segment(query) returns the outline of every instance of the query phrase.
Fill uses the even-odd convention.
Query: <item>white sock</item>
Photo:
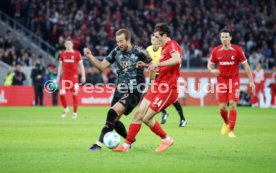
[[[166,142],[170,142],[171,138],[169,136],[165,137],[167,138],[161,139]]]
[[[124,142],[123,147],[129,149],[130,148],[130,144],[125,143]]]
[[[102,145],[104,144],[99,141],[97,141],[96,144],[101,147],[104,146]]]

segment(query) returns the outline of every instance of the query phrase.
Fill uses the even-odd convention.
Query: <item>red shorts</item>
[[[240,80],[239,78],[237,79],[218,79],[218,82],[216,90],[217,90],[217,99],[219,103],[226,103],[230,101],[230,100],[239,101],[240,91]]]
[[[264,83],[255,83],[255,88],[256,86],[255,90],[257,95],[261,92],[262,93],[264,93]]]
[[[165,109],[170,105],[174,103],[177,99],[178,98],[178,94],[177,89],[168,89],[168,91],[164,92],[164,89],[163,91],[159,91],[156,89],[152,90],[149,90],[147,94],[146,94],[144,98],[150,101],[150,107],[153,111],[158,112],[159,112]]]
[[[71,92],[75,92],[79,90],[79,85],[77,81],[75,81],[64,79],[65,80],[61,80],[60,86],[60,90],[71,91]]]

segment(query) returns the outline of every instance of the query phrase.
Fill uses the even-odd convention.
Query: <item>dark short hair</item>
[[[220,33],[229,33],[230,36],[232,36],[232,34],[231,30],[227,28],[224,28],[220,30]]]
[[[131,40],[131,34],[129,30],[125,29],[118,29],[120,30],[116,31],[116,36],[123,34],[124,34],[125,38],[127,41]]]
[[[73,42],[71,37],[67,37],[64,42],[69,41]]]
[[[161,36],[165,34],[169,37],[171,36],[171,32],[169,26],[165,23],[159,23],[155,25],[154,33],[155,32],[159,32],[159,33]]]

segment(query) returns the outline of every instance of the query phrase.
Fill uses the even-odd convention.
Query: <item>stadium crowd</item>
[[[266,1],[256,1],[252,0],[238,1],[220,1],[186,0],[187,1],[175,0],[165,0],[161,2],[156,0],[139,0],[135,1],[127,0],[116,0],[112,1],[104,0],[80,0],[76,1],[70,0],[49,0],[45,1],[39,0],[26,0],[22,1],[11,1],[14,11],[9,12],[14,18],[29,28],[30,30],[50,43],[58,50],[63,48],[64,39],[68,37],[72,37],[76,49],[80,50],[84,47],[89,47],[98,56],[105,56],[115,45],[114,34],[117,29],[124,27],[129,28],[132,33],[133,43],[145,47],[150,43],[149,37],[155,23],[162,21],[170,23],[173,34],[173,38],[181,44],[185,53],[184,59],[190,59],[191,66],[204,67],[211,48],[215,47],[218,43],[217,33],[221,28],[226,27],[230,28],[233,32],[233,42],[242,46],[253,67],[260,62],[264,64],[269,61],[273,64],[276,55],[275,26],[275,1],[270,0]]]

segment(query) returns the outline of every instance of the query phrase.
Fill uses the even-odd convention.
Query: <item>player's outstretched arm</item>
[[[62,73],[62,61],[59,61],[58,70],[56,82],[58,84],[60,82],[60,78]]]
[[[253,95],[257,94],[256,93],[255,90],[255,86],[253,76],[249,65],[248,62],[244,62],[246,63],[242,63],[245,70],[250,81],[249,84],[250,88],[251,87]]]
[[[84,48],[84,54],[95,67],[102,71],[106,69],[106,68],[110,66],[110,63],[106,60],[105,59],[102,61],[100,61],[93,56],[91,52],[88,48]]]

